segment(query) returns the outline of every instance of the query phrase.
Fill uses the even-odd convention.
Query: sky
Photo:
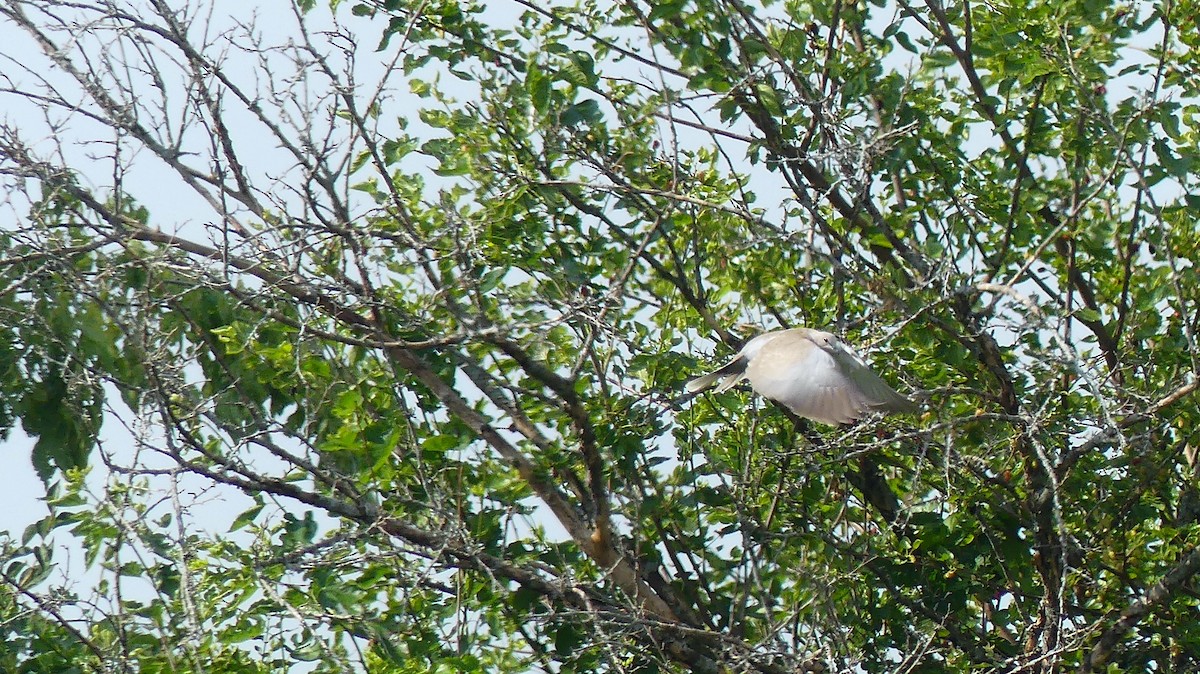
[[[30,461],[34,440],[26,435],[21,428],[17,427],[9,432],[8,437],[0,443],[0,471],[5,483],[0,510],[0,530],[6,530],[17,536],[29,525],[46,515],[48,511],[42,500],[45,490]]]

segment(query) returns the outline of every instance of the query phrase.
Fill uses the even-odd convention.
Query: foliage
[[[1197,91],[1196,4],[848,2],[467,3],[433,0],[304,1],[265,27],[194,4],[11,0],[0,8],[6,30],[29,37],[29,59],[6,61],[0,169],[12,222],[0,235],[0,426],[37,437],[31,460],[48,488],[46,517],[3,540],[0,670],[19,672],[835,671],[910,672],[1195,671],[1200,662],[1196,372],[1200,323]],[[879,372],[923,402],[924,412],[833,428],[807,422],[741,390],[684,399],[682,384],[738,348],[741,324],[830,327],[864,349]]]

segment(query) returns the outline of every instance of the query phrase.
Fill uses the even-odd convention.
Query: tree
[[[480,671],[911,672],[1194,671],[1200,664],[1196,447],[1198,347],[1197,59],[1194,3],[771,3],[733,1],[550,4],[383,0],[223,14],[224,6],[117,0],[8,0],[0,13],[30,48],[5,60],[0,166],[11,221],[0,240],[0,424],[37,437],[31,457],[48,490],[46,517],[3,543],[4,671]],[[831,429],[739,390],[685,399],[682,385],[742,343],[737,324],[833,328],[868,353],[875,368],[924,403],[925,412]]]

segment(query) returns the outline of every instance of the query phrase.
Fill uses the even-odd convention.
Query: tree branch
[[[1119,619],[1104,631],[1079,668],[1080,674],[1087,674],[1100,668],[1107,662],[1118,643],[1132,628],[1158,606],[1166,602],[1187,582],[1200,570],[1200,548],[1193,548],[1157,583],[1142,597],[1136,600],[1122,611]]]

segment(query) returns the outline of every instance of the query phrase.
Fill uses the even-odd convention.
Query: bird
[[[756,393],[779,403],[799,416],[834,426],[857,421],[871,412],[910,413],[918,410],[914,402],[898,392],[871,370],[854,350],[833,333],[807,328],[793,328],[767,332],[750,339],[732,360],[717,370],[689,381],[685,387],[688,393],[695,394],[716,385],[719,393],[746,379]]]

